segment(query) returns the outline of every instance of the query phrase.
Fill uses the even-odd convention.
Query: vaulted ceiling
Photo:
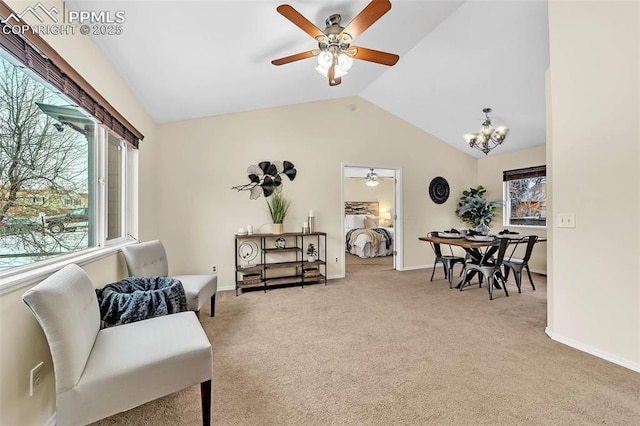
[[[126,18],[121,35],[101,35],[92,37],[156,122],[165,122],[358,95],[465,152],[480,157],[485,155],[466,146],[462,134],[478,131],[484,118],[483,108],[492,107],[494,124],[507,126],[512,130],[499,152],[508,152],[545,143],[545,98],[544,75],[549,63],[547,3],[541,0],[497,1],[490,0],[392,1],[392,9],[368,29],[354,44],[401,55],[399,61],[393,68],[358,60],[340,86],[331,87],[314,69],[318,62],[312,58],[277,67],[270,60],[317,48],[318,43],[275,11],[280,2],[268,0],[244,1],[113,1],[77,0],[69,2],[69,7],[84,10],[124,10]],[[365,0],[317,1],[291,1],[292,6],[322,30],[325,19],[333,13],[341,13],[344,26],[370,2]]]

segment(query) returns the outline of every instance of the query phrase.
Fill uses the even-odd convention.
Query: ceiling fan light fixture
[[[338,66],[337,68],[345,72],[345,73],[349,71],[353,65],[354,60],[351,56],[345,53],[340,53],[338,56]]]
[[[380,183],[374,178],[370,178],[365,182],[365,186],[366,185],[370,187],[374,187],[378,185]]]
[[[333,55],[331,52],[327,51],[322,51],[318,56],[318,65],[323,68],[328,69],[331,65],[333,62]]]

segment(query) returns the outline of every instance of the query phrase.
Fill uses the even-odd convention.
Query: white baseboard
[[[217,288],[217,291],[235,291],[235,285],[222,285]]]
[[[44,426],[56,426],[56,413],[55,411],[47,421]]]
[[[566,337],[559,335],[551,330],[549,327],[545,327],[545,332],[550,338],[558,342],[574,348],[581,351],[629,369],[636,372],[640,373],[640,364],[597,349]]]
[[[401,269],[398,269],[398,271],[409,271],[413,270],[426,269],[433,268],[434,266],[434,264],[429,264],[425,265],[422,265],[406,266]]]
[[[534,269],[530,268],[531,272],[541,275],[547,276],[547,272],[546,270]]]

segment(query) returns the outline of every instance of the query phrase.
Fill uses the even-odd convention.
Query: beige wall
[[[45,423],[55,410],[55,394],[51,358],[46,340],[33,316],[21,299],[21,295],[28,288],[23,288],[0,297],[0,425],[40,425]],[[79,34],[75,36],[50,36],[45,38],[57,51],[145,136],[140,148],[140,169],[147,170],[140,178],[139,206],[141,219],[140,236],[145,239],[153,238],[155,231],[155,184],[154,151],[148,148],[154,143],[155,125],[109,63],[93,44],[90,38]],[[84,266],[97,288],[126,276],[125,267],[120,255],[114,255]],[[29,370],[41,361],[45,361],[44,384],[33,397],[29,397]],[[14,10],[20,11],[34,2],[6,1]],[[55,3],[47,2],[48,7]]]
[[[285,230],[298,231],[309,210],[315,210],[315,228],[328,233],[328,260],[340,259],[343,248],[341,206],[342,162],[401,167],[403,176],[404,267],[414,267],[431,262],[428,245],[416,239],[430,229],[447,227],[456,224],[454,200],[438,206],[429,200],[428,183],[435,176],[446,176],[454,194],[476,182],[476,159],[471,157],[360,98],[346,98],[159,125],[158,143],[154,145],[158,159],[158,168],[165,171],[156,181],[162,192],[158,194],[157,222],[160,236],[166,244],[171,273],[192,271],[207,273],[215,262],[219,269],[219,287],[229,289],[234,287],[234,234],[238,228],[252,224],[254,229],[269,232],[269,219],[264,198],[250,201],[248,192],[231,191],[231,186],[247,183],[246,168],[261,161],[289,160],[295,164],[298,174],[293,183],[285,179],[284,192],[292,201],[291,211],[284,224]],[[341,275],[344,265],[331,261],[328,268],[329,275]],[[402,144],[403,150],[387,150],[390,143]]]
[[[545,144],[537,147],[501,155],[498,148],[486,157],[478,160],[478,184],[483,185],[487,190],[487,200],[503,200],[503,182],[502,171],[546,164],[546,155]],[[547,273],[547,243],[538,243],[535,247],[530,263],[531,270],[541,273]],[[511,231],[516,231],[523,235],[537,235],[541,237],[546,237],[546,230],[537,228],[508,226]],[[499,214],[492,220],[491,231],[494,233],[504,229],[503,222],[503,209],[499,208]],[[522,255],[524,250],[519,248],[515,255]],[[526,279],[524,285],[528,285]]]
[[[551,1],[549,7],[551,65],[550,69],[548,105],[551,109],[551,135],[549,147],[551,159],[552,195],[551,201],[554,217],[560,213],[575,213],[576,229],[558,228],[555,223],[552,235],[552,268],[549,272],[554,279],[548,291],[549,311],[548,333],[555,339],[640,371],[640,285],[638,263],[640,252],[640,187],[639,128],[640,106],[639,85],[640,3],[620,1],[571,2]]]

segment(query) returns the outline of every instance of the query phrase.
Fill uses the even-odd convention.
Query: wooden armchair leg
[[[209,380],[201,383],[201,392],[202,412],[202,416],[203,426],[210,426],[211,422],[210,420],[211,414],[211,387],[213,381]]]

